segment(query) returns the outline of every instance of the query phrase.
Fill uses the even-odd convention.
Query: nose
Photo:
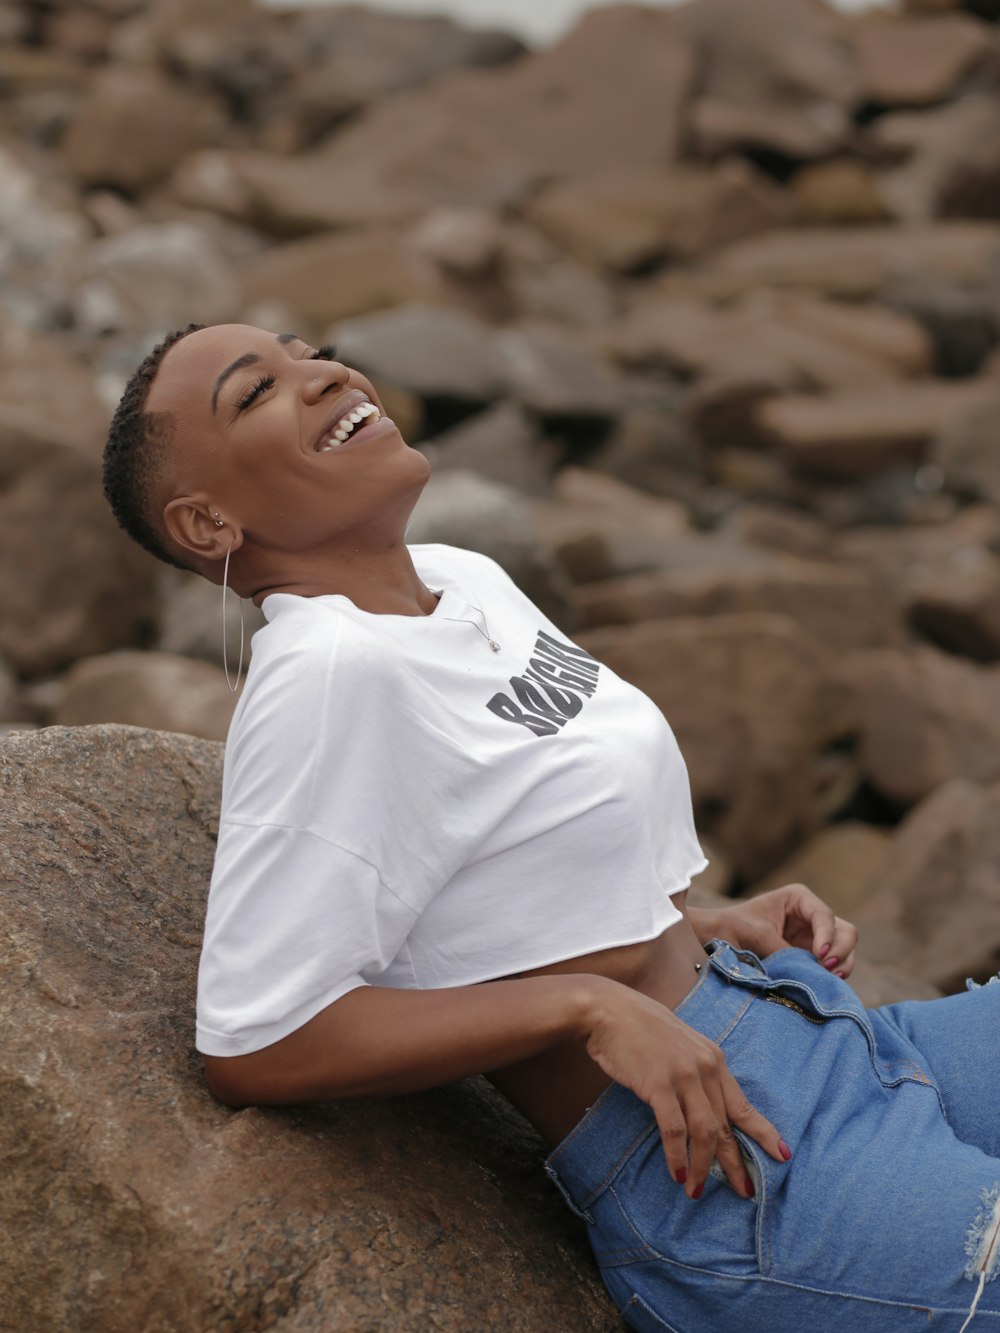
[[[349,370],[343,365],[336,361],[308,359],[304,364],[301,388],[302,398],[308,403],[314,403],[327,393],[345,386],[349,378]]]

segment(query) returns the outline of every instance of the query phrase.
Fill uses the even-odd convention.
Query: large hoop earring
[[[241,630],[239,659],[237,676],[235,685],[231,682],[228,664],[227,641],[226,607],[228,587],[228,572],[230,556],[233,548],[232,541],[225,557],[223,584],[222,589],[222,635],[224,668],[227,685],[231,694],[236,694],[240,687],[243,669],[245,634],[244,611],[242,598],[238,598],[240,607],[240,626]]]

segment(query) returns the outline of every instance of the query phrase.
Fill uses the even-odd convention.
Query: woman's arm
[[[753,1192],[731,1126],[742,1128],[779,1162],[790,1156],[774,1126],[752,1108],[727,1067],[721,1050],[658,1002],[606,978],[584,973],[482,983],[476,986],[436,990],[402,990],[362,986],[339,999],[287,1037],[257,1052],[233,1057],[204,1057],[210,1091],[224,1102],[237,1106],[390,1095],[413,1091],[517,1062],[568,1041],[584,1041],[588,1054],[609,1077],[625,1085],[650,1105],[657,1119],[669,1169],[692,1197],[698,1193],[716,1157],[736,1191],[745,1196]]]

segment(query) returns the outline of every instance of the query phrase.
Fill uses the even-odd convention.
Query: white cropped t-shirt
[[[335,1000],[361,985],[430,989],[477,983],[610,947],[653,938],[681,917],[670,897],[707,864],[696,837],[686,767],[664,716],[648,698],[571,643],[488,557],[455,548],[431,544],[409,548],[421,580],[442,596],[430,616],[375,615],[360,610],[345,596],[270,595],[262,606],[268,622],[254,637],[252,662],[227,740],[219,837],[198,977],[197,1046],[205,1054],[229,1056],[258,1050],[291,1033]]]

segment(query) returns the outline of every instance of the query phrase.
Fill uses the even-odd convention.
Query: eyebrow
[[[212,395],[212,413],[216,413],[218,397],[221,389],[230,376],[240,370],[257,363],[262,359],[258,353],[246,353],[238,358],[222,371],[216,380]],[[283,333],[276,336],[276,341],[282,345],[301,340],[298,335],[293,333]]]

